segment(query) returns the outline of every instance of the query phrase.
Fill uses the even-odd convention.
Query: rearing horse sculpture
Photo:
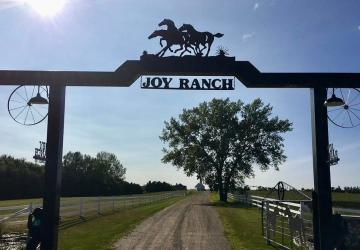
[[[196,30],[195,29],[192,25],[188,24],[183,24],[179,29],[179,31],[184,32],[184,31],[188,33],[189,35],[189,42],[190,44],[195,46],[196,53],[200,54],[201,55],[203,50],[207,47],[207,51],[206,56],[208,56],[210,49],[215,37],[219,38],[223,36],[223,34],[219,33],[213,34],[209,32],[200,32]],[[200,45],[204,46],[202,47],[204,48],[200,49]]]

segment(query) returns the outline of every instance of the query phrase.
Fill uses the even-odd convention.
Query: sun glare
[[[28,5],[33,9],[39,14],[42,16],[47,17],[52,17],[58,15],[64,7],[67,1],[68,0],[24,0],[23,2]]]

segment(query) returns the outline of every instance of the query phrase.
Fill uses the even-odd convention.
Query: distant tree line
[[[43,188],[43,179],[44,173],[43,168],[38,165],[33,163],[27,162],[23,159],[15,159],[14,157],[6,155],[2,155],[0,158],[0,199],[28,198],[35,197],[39,197],[42,192]]]
[[[332,187],[332,191],[334,192],[349,193],[360,193],[360,187],[358,186],[350,187],[344,186],[346,187],[342,188],[339,186],[337,187]]]
[[[349,187],[346,186],[342,188],[339,186],[337,187],[331,187],[332,192],[350,193],[360,193],[360,188],[359,186]],[[273,190],[273,187],[269,187],[257,186],[256,189],[258,191],[269,191]],[[301,188],[301,191],[306,192],[311,192],[315,189],[311,188]]]
[[[274,187],[269,187],[257,186],[256,189],[258,191],[269,191],[274,189]]]
[[[77,152],[69,152],[63,156],[62,177],[62,196],[104,196],[109,195],[140,194],[146,192],[154,192],[178,190],[186,190],[186,187],[181,184],[172,185],[165,182],[149,182],[143,187],[138,184],[125,181],[126,168],[121,163],[114,154],[106,152],[99,152],[95,157]],[[2,155],[0,158],[0,200],[13,199],[42,197],[44,186],[44,167],[34,163],[28,162],[23,159],[17,159],[8,155]]]
[[[149,192],[147,193],[154,192],[172,191],[183,190],[187,190],[187,187],[181,184],[177,184],[173,185],[170,184],[165,182],[155,181],[149,181],[144,187],[145,192]]]

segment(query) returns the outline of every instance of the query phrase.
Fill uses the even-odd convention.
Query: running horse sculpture
[[[183,24],[178,30],[182,32],[186,31],[189,35],[189,43],[195,46],[196,53],[199,55],[202,55],[202,51],[207,47],[207,51],[206,55],[207,57],[209,53],[213,42],[215,37],[219,38],[223,36],[223,34],[219,33],[213,34],[209,32],[200,32],[196,30],[195,29],[192,25],[188,24]],[[202,47],[204,48],[200,49],[200,45],[204,46]]]
[[[221,37],[224,35],[220,33],[214,34],[207,32],[199,32],[194,29],[192,25],[188,24],[184,24],[179,30],[171,19],[165,19],[159,23],[159,26],[165,26],[168,28],[165,30],[156,30],[147,38],[151,39],[155,37],[160,37],[160,44],[162,48],[163,46],[162,42],[166,40],[166,45],[161,51],[156,54],[156,56],[163,57],[167,50],[169,50],[174,53],[182,50],[180,57],[186,52],[191,53],[190,47],[196,56],[203,56],[202,51],[207,48],[206,56],[208,56],[210,49],[215,37]],[[174,45],[179,45],[180,47],[174,51],[170,48]],[[201,44],[204,48],[199,48]]]
[[[186,44],[184,36],[181,32],[170,32],[167,30],[156,30],[147,38],[151,39],[155,37],[161,37],[160,42],[161,46],[164,39],[166,42],[166,46],[159,52],[156,55],[160,57],[164,56],[165,52],[169,49],[171,51],[172,51],[171,46],[176,45],[180,45],[180,48],[174,51],[174,53],[175,53],[183,49],[184,45]],[[184,53],[184,52],[185,51],[181,52]]]
[[[158,26],[161,26],[166,25],[168,29],[164,30],[156,30],[147,38],[150,39],[160,36],[160,46],[163,47],[162,41],[163,43],[164,39],[166,42],[166,46],[159,52],[156,55],[160,57],[164,56],[164,55],[168,49],[172,52],[176,53],[177,52],[181,50],[183,50],[180,56],[181,56],[186,52],[192,52],[187,48],[191,46],[190,45],[188,41],[188,36],[186,33],[179,31],[172,20],[168,19],[165,19],[161,22],[160,22]],[[170,48],[174,45],[180,45],[180,48],[179,48],[174,51]]]

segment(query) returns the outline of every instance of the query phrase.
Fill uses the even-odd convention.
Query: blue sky
[[[160,50],[157,39],[147,40],[148,36],[163,18],[172,18],[179,27],[183,23],[192,23],[198,30],[225,33],[224,37],[214,41],[213,52],[217,46],[224,46],[239,60],[251,61],[262,72],[360,72],[360,1],[306,1],[302,0],[226,1],[205,0],[195,1],[71,0],[58,15],[51,18],[39,15],[27,5],[15,0],[1,0],[0,5],[0,29],[2,36],[0,40],[0,69],[78,70],[113,71],[126,60],[139,58],[143,50],[154,53]],[[256,172],[256,177],[246,182],[251,185],[273,186],[279,179],[297,187],[313,187],[311,145],[310,98],[308,89],[248,89],[238,82],[235,91],[218,92],[214,91],[161,91],[140,89],[138,80],[129,88],[105,88],[67,87],[65,125],[64,152],[77,150],[92,155],[99,151],[104,150],[115,153],[127,169],[127,180],[143,184],[149,180],[164,180],[172,183],[180,182],[191,187],[197,183],[196,178],[187,177],[173,167],[161,163],[161,149],[163,145],[158,137],[163,127],[163,122],[172,116],[176,116],[185,108],[189,108],[212,98],[228,98],[248,102],[258,97],[274,106],[274,113],[293,122],[294,130],[286,135],[285,150],[288,160],[281,166],[279,171]],[[34,147],[38,146],[38,140],[46,140],[46,122],[30,127],[24,127],[14,122],[7,113],[7,99],[15,86],[0,87],[0,154],[10,154],[31,160]],[[341,160],[339,165],[332,167],[332,186],[359,185],[359,175],[360,128],[342,129],[329,124],[330,140],[339,151]]]

